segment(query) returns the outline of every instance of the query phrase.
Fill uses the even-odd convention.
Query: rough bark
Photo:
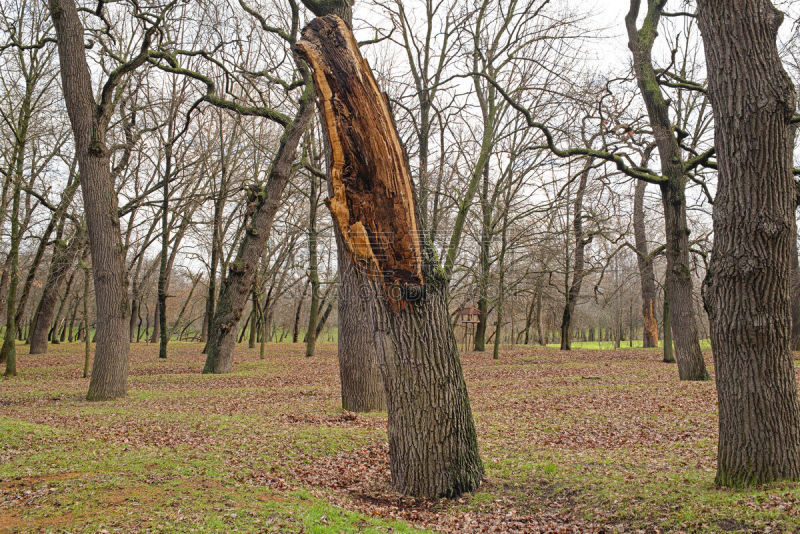
[[[106,145],[106,131],[110,115],[110,109],[102,109],[95,100],[91,77],[86,57],[83,28],[74,0],[49,0],[49,6],[55,29],[60,65],[63,92],[73,132],[91,253],[96,302],[98,339],[87,399],[92,400],[110,399],[125,396],[127,387],[129,346],[127,334],[128,291],[118,212],[118,203],[110,168],[110,153]]]
[[[709,378],[699,344],[693,301],[693,289],[689,257],[689,231],[686,214],[685,186],[688,179],[684,170],[681,150],[669,116],[669,105],[659,86],[652,61],[652,50],[665,0],[649,0],[646,16],[639,30],[636,26],[641,0],[630,0],[630,10],[625,19],[636,79],[645,104],[659,155],[662,174],[665,179],[660,185],[665,221],[666,245],[665,254],[667,259],[666,286],[670,296],[676,355],[681,380],[708,380]]]
[[[790,123],[795,109],[794,87],[782,65],[776,44],[777,33],[784,16],[768,0],[698,1],[698,22],[703,38],[708,70],[708,92],[713,110],[718,171],[718,184],[713,213],[714,242],[703,294],[710,320],[719,408],[718,484],[738,487],[800,477],[800,414],[790,342],[791,326],[790,294],[795,195],[792,167],[793,137]]]
[[[382,356],[378,354],[371,327],[375,323],[372,314],[384,312],[373,304],[380,296],[375,294],[366,272],[353,263],[343,244],[339,244],[338,268],[340,283],[338,302],[338,347],[342,408],[354,412],[386,411],[385,388],[380,367]]]
[[[313,115],[313,95],[307,86],[300,100],[300,106],[291,124],[286,127],[266,184],[260,187],[250,188],[248,195],[248,210],[250,214],[246,223],[246,231],[235,259],[229,266],[229,273],[222,285],[213,316],[207,346],[207,357],[203,373],[228,373],[232,368],[236,331],[251,288],[257,264],[264,252],[274,217],[280,205],[281,196],[289,179],[297,146]]]
[[[20,235],[19,228],[19,210],[21,190],[21,176],[17,175],[15,180],[12,204],[11,221],[11,244],[9,255],[11,259],[10,266],[10,274],[6,306],[6,327],[0,358],[6,365],[4,376],[17,376],[15,340],[17,329],[15,306],[18,281],[18,263]],[[19,164],[23,163],[20,158]]]
[[[334,195],[327,201],[347,252],[363,266],[378,298],[372,302],[385,313],[373,313],[373,341],[381,345],[382,365],[389,419],[390,463],[394,487],[405,494],[428,497],[453,496],[476,488],[484,472],[478,452],[476,433],[456,343],[447,308],[447,280],[435,261],[435,253],[426,245],[420,232],[407,160],[385,96],[380,91],[368,65],[361,56],[353,34],[342,20],[332,15],[314,19],[305,29],[297,47],[311,66],[332,162],[329,171],[329,185]]]
[[[647,183],[641,180],[636,183],[635,189],[633,218],[634,236],[640,280],[643,326],[643,348],[658,347],[658,324],[655,313],[656,282],[653,264],[653,259],[650,255],[646,233],[644,207],[644,196]]]
[[[797,237],[797,226],[795,217],[793,235],[791,242],[792,249],[791,264],[791,315],[792,319],[791,342],[791,349],[794,351],[800,351],[800,258],[798,258]]]

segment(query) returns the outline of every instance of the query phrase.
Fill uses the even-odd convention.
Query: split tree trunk
[[[97,329],[99,333],[87,399],[100,401],[126,395],[129,359],[129,349],[127,315],[129,311],[127,283],[118,212],[118,202],[110,167],[110,153],[106,145],[106,132],[110,110],[100,110],[93,96],[94,91],[85,52],[84,31],[74,0],[49,0],[49,6],[55,29],[64,97],[73,132],[91,253],[97,313]]]
[[[791,121],[795,108],[795,90],[781,63],[776,44],[777,33],[784,16],[767,0],[699,0],[697,14],[707,60],[709,96],[713,109],[718,170],[718,186],[713,213],[714,241],[704,294],[711,327],[719,407],[718,484],[739,487],[786,479],[800,479],[800,414],[790,342],[791,326],[790,294],[795,197],[792,163],[793,141]]]
[[[361,56],[353,34],[339,17],[331,15],[314,19],[305,29],[297,47],[311,66],[331,155],[329,178],[332,195],[328,202],[335,223],[339,229],[348,254],[367,270],[377,298],[373,303],[385,313],[374,313],[373,340],[383,346],[377,351],[385,357],[382,365],[389,418],[390,463],[393,483],[401,493],[423,497],[452,496],[475,489],[483,476],[483,467],[478,453],[476,433],[454,334],[449,321],[446,278],[434,261],[435,255],[420,235],[408,163],[385,96],[380,91],[368,65]]]
[[[338,304],[338,328],[337,351],[339,363],[342,405],[343,409],[355,412],[386,411],[385,387],[380,367],[383,357],[378,351],[383,347],[383,343],[377,344],[373,339],[373,333],[369,327],[374,324],[375,319],[370,314],[385,314],[384,308],[374,304],[382,296],[375,291],[367,276],[367,271],[349,255],[338,227],[334,225],[337,247],[337,258],[340,282]],[[347,1],[330,2],[324,7],[314,11],[317,16],[332,14],[337,15],[352,29],[352,17],[350,5]],[[426,148],[421,146],[420,153],[421,162],[426,159]],[[331,154],[327,153],[329,166]]]

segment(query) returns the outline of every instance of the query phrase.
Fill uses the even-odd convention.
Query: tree
[[[84,40],[84,29],[74,0],[49,0],[48,6],[54,24],[61,70],[62,88],[73,132],[90,247],[96,299],[98,339],[87,399],[92,400],[104,400],[125,396],[127,388],[129,346],[128,335],[128,288],[124,254],[121,238],[117,193],[112,178],[107,135],[110,121],[115,109],[116,91],[124,77],[147,61],[150,42],[162,18],[147,26],[139,52],[129,61],[121,64],[110,73],[102,87],[99,103],[95,98]]]
[[[305,66],[295,58],[296,72],[304,82],[299,86],[302,90],[294,117],[290,118],[269,108],[247,109],[232,104],[233,110],[245,114],[255,114],[268,117],[282,126],[283,132],[265,183],[249,187],[246,225],[246,230],[234,260],[229,266],[229,272],[222,285],[210,324],[204,373],[227,373],[232,369],[234,348],[239,321],[251,291],[257,264],[263,253],[275,215],[280,205],[280,199],[292,172],[296,150],[313,116],[313,94]],[[246,8],[249,14],[257,19],[264,30],[278,35],[283,42],[290,46],[296,41],[299,16],[298,5],[292,4],[292,28],[290,33],[273,28],[252,9]],[[170,63],[169,70],[180,72],[174,58],[166,58]],[[224,103],[214,100],[218,106]]]
[[[565,293],[565,303],[562,317],[561,330],[561,350],[571,350],[571,336],[572,316],[580,293],[583,280],[586,274],[585,263],[585,252],[587,245],[591,243],[592,235],[586,235],[584,227],[584,220],[587,216],[584,212],[584,195],[586,191],[587,183],[592,166],[592,160],[588,159],[580,172],[577,190],[574,197],[572,214],[573,218],[572,230],[575,243],[574,262],[572,270],[572,279],[570,284],[569,272],[565,273],[565,277],[567,289]]]
[[[671,311],[679,373],[681,380],[705,380],[709,378],[699,344],[692,295],[693,291],[689,258],[689,230],[686,215],[686,205],[685,190],[688,171],[676,131],[670,120],[669,104],[660,87],[652,61],[652,50],[657,36],[659,22],[666,0],[648,0],[646,15],[641,27],[637,28],[637,20],[640,10],[641,0],[631,0],[630,9],[625,18],[629,47],[632,53],[634,72],[641,95],[644,100],[660,160],[661,172],[665,179],[660,184],[665,222],[667,267],[665,284],[671,299]]]
[[[0,353],[0,362],[6,361],[5,376],[16,376],[16,353],[15,342],[21,317],[18,308],[23,309],[30,283],[26,283],[22,298],[18,300],[20,242],[26,225],[22,212],[23,190],[32,185],[35,177],[38,173],[37,168],[41,163],[28,153],[40,151],[30,149],[34,138],[34,119],[42,118],[40,114],[47,111],[46,96],[55,80],[51,62],[52,48],[47,46],[44,36],[47,30],[46,20],[26,1],[13,6],[17,20],[3,8],[2,13],[3,30],[9,41],[8,46],[13,52],[10,60],[4,62],[3,69],[19,76],[14,82],[3,82],[3,88],[11,102],[11,109],[0,109],[0,117],[11,138],[7,167],[3,172],[7,186],[11,193],[10,234],[10,245],[4,275],[8,282],[6,295],[6,331]],[[40,253],[34,263],[41,259]]]
[[[453,496],[477,488],[484,471],[478,452],[477,438],[460,360],[447,309],[447,280],[437,263],[430,243],[418,230],[418,218],[407,161],[389,107],[346,24],[334,14],[312,20],[296,47],[311,66],[331,155],[328,184],[333,194],[328,204],[350,256],[368,267],[374,292],[383,296],[373,304],[383,307],[383,313],[373,314],[373,335],[384,357],[382,369],[388,399],[390,460],[393,484],[402,493],[420,496]]]
[[[658,347],[658,324],[655,313],[656,282],[653,264],[653,257],[649,250],[645,221],[644,196],[647,183],[643,181],[637,181],[635,186],[633,222],[635,245],[640,278],[643,326],[643,348]]]
[[[790,292],[795,204],[795,187],[792,174],[793,127],[791,123],[795,107],[794,87],[780,60],[776,44],[777,33],[784,16],[767,0],[743,0],[733,3],[720,0],[700,0],[697,13],[708,65],[708,93],[713,109],[717,159],[719,170],[717,191],[713,212],[714,243],[704,286],[705,305],[709,314],[719,407],[718,485],[741,487],[784,479],[800,479],[800,414],[790,342],[791,328]],[[676,300],[670,292],[672,307]]]

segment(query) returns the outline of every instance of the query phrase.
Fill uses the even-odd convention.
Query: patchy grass
[[[200,344],[172,343],[168,360],[159,361],[155,345],[134,345],[128,398],[105,403],[86,403],[87,380],[81,378],[82,345],[58,344],[46,355],[28,356],[20,346],[17,378],[0,380],[0,532],[39,531],[95,532],[100,531],[213,532],[238,530],[318,533],[443,531],[447,532],[658,531],[800,531],[800,486],[782,483],[743,492],[715,488],[716,403],[713,383],[680,383],[675,366],[661,363],[659,350],[575,350],[568,354],[550,349],[507,348],[496,362],[487,354],[468,353],[462,356],[486,470],[486,481],[475,493],[453,500],[419,500],[399,496],[390,489],[385,414],[354,415],[340,411],[335,345],[322,344],[315,359],[304,359],[302,345],[269,345],[267,357],[260,361],[257,351],[239,347],[233,374],[203,377]]]
[[[615,341],[573,341],[571,345],[573,349],[602,350],[615,350]],[[634,338],[632,347],[630,341],[621,341],[619,350],[623,350],[632,348],[637,349],[643,349],[643,340]],[[710,339],[701,339],[699,342],[702,350],[710,350]],[[657,348],[645,349],[648,350],[662,350],[663,346],[663,340],[659,340]],[[560,343],[549,343],[546,347],[560,349]]]

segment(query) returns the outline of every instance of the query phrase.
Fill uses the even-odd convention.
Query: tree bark
[[[376,313],[384,313],[383,308],[374,306],[374,302],[380,298],[380,294],[376,294],[365,270],[359,268],[348,254],[344,244],[340,243],[337,248],[341,252],[338,256],[338,267],[340,282],[340,290],[338,298],[338,350],[342,405],[343,409],[354,412],[386,411],[385,388],[380,367],[382,357],[376,350],[385,344],[377,345],[373,339],[373,330],[371,326],[376,322],[370,315]],[[341,240],[337,230],[337,242]]]
[[[94,91],[85,52],[84,31],[74,0],[49,0],[49,6],[54,25],[61,69],[62,87],[73,132],[91,253],[96,302],[98,339],[87,400],[103,400],[125,396],[127,387],[129,347],[127,335],[128,291],[118,211],[118,203],[110,168],[110,153],[106,145],[106,131],[111,110],[100,108],[94,98]]]
[[[446,277],[434,260],[435,254],[419,231],[410,172],[385,95],[381,93],[366,61],[362,58],[353,34],[341,19],[332,15],[314,19],[305,29],[297,47],[312,69],[332,162],[328,173],[332,197],[327,200],[334,222],[338,226],[348,254],[364,266],[376,295],[383,297],[372,302],[385,312],[373,314],[373,339],[384,359],[382,365],[389,419],[388,432],[393,485],[402,493],[423,497],[454,496],[477,487],[484,472],[478,452],[476,433],[454,334],[448,317]]]
[[[658,347],[658,324],[655,314],[656,282],[653,264],[653,259],[650,255],[646,233],[644,207],[644,196],[647,183],[639,180],[635,187],[633,221],[635,244],[637,255],[637,260],[640,278],[643,326],[643,348]]]
[[[791,264],[791,315],[792,319],[791,342],[791,349],[794,351],[800,351],[800,258],[798,258],[797,237],[797,226],[795,217],[793,229],[793,236],[791,242],[792,251]]]
[[[718,171],[718,184],[713,213],[714,244],[704,287],[705,306],[709,313],[719,406],[718,485],[740,487],[800,477],[800,414],[790,342],[791,328],[790,295],[795,194],[792,166],[793,138],[791,121],[795,108],[795,89],[781,62],[776,44],[777,33],[784,16],[767,0],[699,0],[697,14],[707,60],[708,92],[713,110]]]
[[[73,269],[67,281],[65,288],[63,297],[61,297],[58,310],[53,321],[48,335],[49,339],[52,344],[58,344],[64,340],[59,337],[59,330],[58,328],[61,323],[64,312],[69,316],[69,298],[73,282],[77,271]]]
[[[650,0],[645,18],[639,30],[636,26],[641,0],[630,0],[630,10],[625,19],[636,79],[645,104],[661,162],[661,170],[665,180],[660,185],[665,221],[667,267],[666,272],[666,287],[671,299],[672,322],[675,327],[674,332],[676,354],[680,380],[709,380],[708,375],[699,345],[693,302],[693,288],[689,258],[689,231],[686,214],[685,188],[687,177],[684,171],[681,149],[669,117],[669,105],[660,89],[652,61],[652,50],[665,0]]]

